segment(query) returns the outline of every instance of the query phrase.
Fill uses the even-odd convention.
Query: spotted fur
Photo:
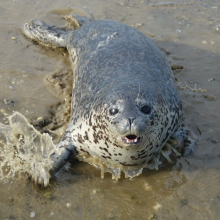
[[[71,119],[70,124],[57,145],[62,151],[61,155],[51,155],[55,162],[51,173],[53,174],[64,164],[70,155],[76,155],[82,152],[94,157],[95,156],[115,166],[123,165],[128,167],[141,166],[146,167],[146,164],[155,164],[162,155],[169,158],[169,156],[164,147],[172,137],[180,140],[181,150],[188,135],[184,133],[185,129],[182,123],[182,106],[180,96],[177,90],[174,78],[169,64],[160,50],[144,35],[135,29],[125,25],[112,21],[102,21],[82,22],[87,20],[75,15],[76,18],[80,18],[82,26],[76,30],[69,32],[59,31],[38,20],[33,20],[31,25],[25,24],[24,31],[27,36],[36,40],[67,48],[69,52],[74,76],[71,115]],[[135,135],[140,137],[140,144],[123,144],[121,138],[129,135]],[[140,109],[145,105],[149,106],[151,110],[149,114],[143,114]],[[110,109],[116,109],[118,113],[115,115],[110,115]]]

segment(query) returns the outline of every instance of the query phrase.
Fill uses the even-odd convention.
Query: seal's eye
[[[145,114],[149,114],[151,111],[151,107],[146,105],[145,105],[141,107],[141,112]]]
[[[118,109],[114,108],[109,110],[110,115],[115,115],[120,111]]]

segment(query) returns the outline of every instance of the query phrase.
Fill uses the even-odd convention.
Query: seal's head
[[[172,125],[179,121],[173,119],[177,116],[172,111],[171,105],[168,105],[160,92],[154,88],[146,88],[140,93],[141,82],[138,86],[130,85],[121,85],[108,91],[108,95],[103,98],[102,103],[106,104],[99,106],[100,110],[95,112],[101,112],[97,118],[97,122],[102,125],[102,129],[105,135],[103,136],[107,148],[99,148],[97,154],[103,158],[113,162],[114,163],[118,163],[125,166],[139,166],[145,164],[156,164],[155,158],[158,158],[160,151],[176,127]]]

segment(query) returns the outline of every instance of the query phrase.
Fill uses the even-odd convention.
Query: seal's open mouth
[[[130,144],[136,144],[140,143],[141,139],[141,138],[135,135],[128,135],[126,136],[121,138],[123,143]]]

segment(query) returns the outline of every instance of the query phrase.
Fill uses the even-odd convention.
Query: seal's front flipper
[[[195,140],[191,139],[189,136],[190,131],[186,129],[185,125],[183,125],[173,134],[168,142],[170,141],[177,144],[172,144],[174,148],[172,149],[175,149],[184,156],[185,156],[193,152],[197,144],[198,140],[196,137]],[[196,135],[191,134],[194,136]]]
[[[61,137],[56,147],[57,148],[50,156],[52,168],[51,166],[50,170],[46,169],[45,168],[42,163],[38,163],[32,162],[31,165],[31,172],[29,173],[35,174],[31,177],[35,182],[37,184],[42,185],[46,187],[49,185],[49,179],[54,176],[59,170],[61,168],[65,165],[70,157],[72,158],[72,157],[76,156],[77,152],[74,146],[74,145],[71,133],[68,129],[67,129]]]
[[[53,45],[60,47],[66,47],[67,45],[68,32],[56,29],[48,25],[44,22],[40,20],[34,19],[31,21],[31,25],[30,25],[26,23],[24,26],[24,34],[28,37],[41,43],[48,46]]]
[[[60,150],[62,152],[59,154],[55,152],[52,155],[51,153],[51,158],[54,162],[50,171],[51,176],[55,176],[54,175],[60,168],[64,166],[70,157],[78,155],[72,138],[71,132],[67,129],[63,134],[60,139],[56,146],[56,147],[59,153]]]
[[[195,141],[188,137],[187,137],[185,141],[184,142],[183,156],[186,156],[193,152],[197,144],[198,140],[195,140]]]

